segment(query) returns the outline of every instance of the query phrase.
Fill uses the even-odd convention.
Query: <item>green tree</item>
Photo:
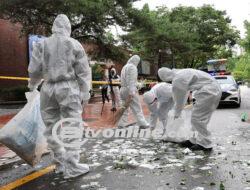
[[[246,35],[244,39],[243,39],[241,44],[242,44],[243,47],[247,53],[250,53],[250,23],[249,21],[245,21],[244,24],[246,31]]]
[[[72,25],[72,37],[73,37],[81,41],[95,41],[102,50],[98,56],[104,58],[109,58],[120,59],[124,57],[124,53],[114,46],[115,41],[110,41],[112,36],[111,36],[106,32],[110,26],[117,25],[125,29],[130,22],[131,13],[129,12],[135,11],[131,4],[137,0],[62,0],[11,0],[0,0],[0,18],[9,20],[14,23],[21,23],[23,27],[21,32],[25,35],[30,34],[39,34],[47,36],[47,35],[51,34],[51,28],[54,20],[57,15],[62,13],[68,16]]]
[[[66,14],[69,18],[72,24],[72,36],[78,38],[98,38],[102,37],[105,33],[105,29],[112,25],[116,24],[122,26],[126,26],[128,21],[128,14],[132,7],[132,3],[136,0],[94,0],[96,1],[88,0],[35,0],[0,0],[0,18],[8,19],[15,23],[21,23],[23,26],[23,31],[27,34],[31,33],[40,34],[51,34],[51,27],[56,16],[61,13]]]
[[[245,51],[245,53],[239,57],[238,61],[236,61],[235,66],[233,73],[236,79],[239,80],[244,80],[242,79],[250,80],[250,23],[247,21],[246,20],[244,24],[246,31],[246,35],[244,39],[242,40],[241,44]]]
[[[174,59],[178,67],[190,67],[197,68],[206,63],[207,59],[212,58],[221,58],[221,56],[231,57],[231,49],[239,37],[238,32],[230,25],[231,21],[226,15],[226,11],[220,11],[215,9],[211,6],[205,5],[198,8],[180,6],[170,10],[166,7],[159,8],[155,11],[149,10],[148,5],[145,5],[141,11],[135,14],[135,19],[129,33],[125,36],[123,38],[130,47],[146,54],[146,56],[156,61],[159,54],[159,50],[171,49],[171,51],[174,55]]]
[[[241,56],[239,60],[239,61],[236,62],[235,68],[233,72],[234,75],[237,80],[241,80],[245,79],[250,80],[250,54],[246,54],[242,56]]]

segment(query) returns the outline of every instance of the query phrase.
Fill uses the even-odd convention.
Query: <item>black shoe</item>
[[[117,110],[115,107],[110,110],[113,112],[117,111]]]
[[[182,142],[179,144],[183,147],[190,148],[195,145],[195,143],[194,145],[191,141],[187,140]]]
[[[200,151],[200,150],[208,152],[212,151],[213,148],[206,148],[200,145],[197,144],[193,145],[190,149],[193,151]]]

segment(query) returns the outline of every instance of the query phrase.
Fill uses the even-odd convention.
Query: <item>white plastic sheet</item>
[[[37,90],[32,92],[26,92],[27,103],[22,110],[3,127],[0,131],[0,142],[6,146],[13,151],[30,165],[33,166],[40,161],[41,157],[47,150],[47,145],[46,140],[43,134],[45,129],[45,126],[42,120],[40,112],[40,94]]]
[[[164,140],[172,142],[176,142],[178,143],[189,139],[191,135],[191,130],[190,117],[188,117],[186,112],[184,111],[182,112],[180,117],[176,119],[174,119],[174,111],[172,110],[170,110],[168,114],[168,120],[167,125],[165,128],[164,136]]]

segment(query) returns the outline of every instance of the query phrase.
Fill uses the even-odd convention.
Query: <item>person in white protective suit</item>
[[[121,102],[120,92],[119,85],[115,84],[112,83],[112,89],[114,93],[115,99],[115,101],[113,105],[112,106],[112,110],[116,110],[116,106],[120,107],[121,105],[122,107],[122,100]],[[110,77],[109,75],[110,80],[112,80],[112,82],[120,82],[120,77],[117,73],[115,68],[113,67],[111,67],[110,70],[110,75],[109,73]],[[109,86],[110,95],[112,93],[111,91],[111,87]]]
[[[89,171],[89,165],[79,163],[80,155],[79,147],[71,148],[65,148],[56,142],[52,136],[52,128],[57,122],[63,118],[74,118],[82,120],[81,116],[83,108],[81,102],[86,103],[90,97],[89,93],[91,80],[91,73],[88,61],[87,56],[81,44],[76,40],[70,37],[71,31],[71,25],[67,15],[59,14],[54,21],[52,29],[53,35],[36,44],[34,48],[28,70],[30,78],[28,86],[30,90],[35,90],[40,83],[42,78],[45,79],[40,92],[41,114],[46,127],[45,135],[47,138],[48,146],[52,151],[54,161],[57,166],[58,172],[63,172],[65,178],[75,177],[83,174]],[[82,126],[74,124],[75,125],[70,125],[76,127],[80,130],[82,130]],[[79,141],[81,138],[76,138],[71,141]]]
[[[221,89],[219,85],[215,79],[207,73],[199,70],[191,69],[172,70],[167,68],[160,68],[158,71],[158,75],[162,81],[172,81],[173,91],[173,96],[175,104],[174,106],[175,114],[175,118],[179,117],[184,106],[186,102],[189,91],[195,92],[196,103],[193,108],[191,118],[191,122],[193,134],[189,141],[186,141],[181,144],[184,146],[189,147],[193,150],[203,150],[212,151],[211,133],[208,131],[207,126],[210,120],[213,113],[217,107],[222,94]]]
[[[133,114],[137,121],[137,124],[142,128],[148,128],[149,124],[146,120],[143,114],[141,105],[140,103],[138,91],[136,87],[137,83],[138,72],[137,67],[140,62],[140,57],[137,55],[133,55],[128,61],[126,65],[122,68],[121,75],[121,86],[120,93],[122,102],[124,105],[126,101],[131,98],[131,101],[129,105],[133,113]],[[118,123],[118,127],[120,128],[124,127],[128,125],[128,110],[129,112],[128,108],[124,113],[123,115]]]
[[[150,125],[151,129],[154,129],[156,126],[158,117],[164,129],[166,127],[167,123],[167,116],[168,112],[172,109],[173,105],[172,90],[172,85],[164,82],[162,82],[157,84],[151,89],[151,90],[145,93],[144,94],[144,101],[147,105],[149,109],[150,113]]]

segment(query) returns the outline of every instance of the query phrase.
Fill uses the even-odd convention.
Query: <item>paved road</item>
[[[62,189],[66,190],[77,189],[122,190],[132,190],[136,189],[145,190],[149,190],[156,189],[160,190],[177,189],[200,190],[204,189],[213,190],[221,189],[244,190],[250,189],[250,124],[241,122],[240,115],[244,112],[250,110],[250,89],[242,86],[242,104],[241,108],[234,108],[224,107],[216,110],[210,122],[209,127],[212,133],[215,146],[212,153],[194,152],[184,154],[184,148],[180,148],[178,144],[169,143],[160,141],[148,140],[117,139],[115,140],[91,140],[85,145],[86,151],[83,151],[82,160],[90,164],[91,168],[91,172],[84,176],[71,180],[64,180],[62,177],[51,172],[23,185],[16,188],[21,190],[46,189]],[[34,169],[24,164],[20,165],[15,165],[11,168],[7,168],[0,171],[1,180],[0,184],[3,185],[50,165],[50,159],[47,155],[41,164]]]

